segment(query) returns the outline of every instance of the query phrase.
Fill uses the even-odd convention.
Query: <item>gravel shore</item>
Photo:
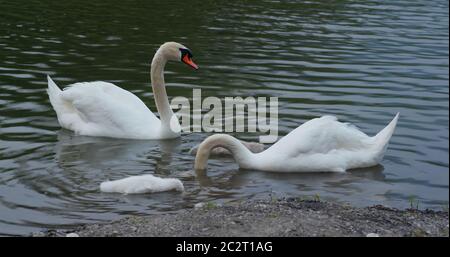
[[[415,210],[411,209],[401,210],[378,206],[362,208],[357,208],[341,204],[319,201],[309,201],[294,199],[271,200],[249,201],[219,205],[212,203],[201,203],[192,208],[173,214],[164,214],[144,216],[133,216],[103,224],[90,224],[81,226],[73,230],[50,230],[34,234],[33,236],[168,236],[293,236],[357,236],[361,237],[372,236],[449,236],[449,222],[448,211]]]

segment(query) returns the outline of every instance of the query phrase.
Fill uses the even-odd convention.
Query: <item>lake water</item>
[[[198,1],[181,2],[169,1],[116,1],[115,5],[91,1],[61,1],[52,4],[38,1],[0,1],[0,235],[22,235],[45,228],[68,228],[81,223],[107,221],[129,215],[175,212],[203,201],[225,201],[286,196],[301,197],[319,195],[321,199],[350,203],[357,206],[380,204],[401,208],[409,208],[411,199],[419,203],[419,208],[441,209],[448,205],[449,193],[449,70],[449,8],[447,0],[291,1]],[[167,141],[137,141],[75,136],[71,131],[61,130],[46,93],[46,74],[50,74],[60,86],[80,81],[106,80],[136,94],[155,112],[155,106],[150,85],[149,63],[159,45],[166,41],[182,42],[191,48],[201,70],[195,71],[181,64],[171,63],[166,66],[166,79],[169,97],[184,96],[192,98],[192,88],[201,88],[203,96],[277,96],[279,100],[279,135],[284,135],[309,119],[327,114],[336,115],[341,121],[353,123],[370,135],[380,131],[399,111],[402,115],[381,166],[338,174],[283,174],[242,170],[230,159],[211,159],[207,177],[196,177],[193,168],[194,157],[188,154],[189,149],[207,137],[207,133],[184,133],[180,139]],[[98,187],[102,181],[140,174],[151,174],[182,179],[187,193],[167,193],[131,196],[100,193]],[[259,133],[234,134],[244,140],[257,140]]]

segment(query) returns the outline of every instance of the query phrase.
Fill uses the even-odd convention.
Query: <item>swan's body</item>
[[[235,138],[231,136],[220,134],[211,136],[202,142],[196,155],[195,166],[196,170],[205,170],[210,151],[214,148],[220,146],[226,148],[232,152],[234,158],[241,168],[280,172],[343,172],[349,169],[375,166],[382,160],[390,139],[395,129],[399,114],[389,124],[375,136],[370,137],[353,126],[338,121],[336,117],[326,116],[308,121],[291,132],[265,151],[256,154],[252,153]]]
[[[161,121],[157,118],[137,96],[132,93],[110,83],[100,81],[96,82],[77,83],[70,86],[62,92],[48,76],[49,92],[51,102],[57,114],[59,123],[62,127],[73,131],[77,134],[91,136],[98,136],[120,138],[151,139],[158,139],[164,137]],[[166,137],[176,137],[177,133],[172,133]]]
[[[180,126],[177,119],[169,105],[165,88],[164,77],[164,68],[167,61],[171,60],[184,62],[195,68],[198,68],[191,60],[192,55],[189,50],[180,44],[174,42],[170,42],[162,45],[155,54],[151,66],[151,74],[152,84],[156,105],[160,114],[161,120],[157,118],[139,98],[132,93],[110,83],[101,81],[93,82],[77,83],[70,85],[62,91],[48,75],[48,94],[52,105],[57,114],[59,124],[64,128],[71,130],[80,135],[140,139],[159,139],[174,138],[179,136]]]
[[[118,180],[102,182],[100,185],[100,189],[102,192],[113,193],[133,194],[152,193],[168,191],[184,191],[184,187],[181,181],[177,179],[171,178],[162,178],[156,177],[152,175],[142,175],[140,176],[133,176]]]

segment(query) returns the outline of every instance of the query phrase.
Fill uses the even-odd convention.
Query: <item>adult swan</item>
[[[71,85],[62,92],[48,75],[48,94],[52,105],[57,115],[61,127],[71,130],[80,135],[137,139],[165,139],[178,137],[180,133],[180,126],[178,120],[171,109],[169,103],[166,92],[164,78],[164,68],[167,61],[180,61],[195,69],[199,69],[192,59],[192,53],[187,47],[175,42],[167,42],[160,46],[151,62],[151,82],[157,109],[160,114],[160,121],[136,95],[113,84],[101,81],[77,83]]]
[[[390,139],[395,129],[399,115],[398,113],[389,124],[375,136],[370,137],[353,126],[339,122],[334,116],[326,116],[308,121],[291,132],[269,148],[261,153],[252,153],[238,140],[231,136],[223,134],[212,135],[203,141],[198,148],[195,163],[195,170],[200,171],[205,171],[207,166],[207,160],[212,149],[219,146],[226,148],[231,152],[240,168],[279,172],[343,172],[349,169],[375,166],[382,160]]]

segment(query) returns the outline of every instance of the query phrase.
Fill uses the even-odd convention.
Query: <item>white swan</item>
[[[73,84],[61,91],[48,75],[48,94],[52,105],[57,115],[60,126],[81,135],[138,139],[163,139],[179,137],[180,127],[178,120],[170,107],[166,92],[164,78],[164,68],[167,61],[180,61],[198,70],[198,66],[192,61],[192,53],[187,47],[175,42],[166,42],[158,49],[151,63],[151,81],[157,109],[160,114],[161,120],[157,118],[139,98],[132,93],[110,83],[101,81],[78,83]]]
[[[100,189],[102,192],[111,193],[136,194],[149,193],[153,193],[166,191],[170,191],[174,190],[184,192],[184,187],[181,181],[177,179],[171,178],[162,178],[156,177],[152,175],[142,175],[140,176],[133,176],[113,181],[108,181],[100,183]]]
[[[313,119],[303,124],[291,132],[269,148],[261,153],[252,153],[235,138],[229,135],[221,134],[211,135],[200,144],[195,161],[195,170],[200,171],[206,170],[208,158],[212,149],[219,146],[226,148],[232,153],[240,168],[279,172],[343,172],[349,169],[375,166],[382,160],[390,139],[395,129],[399,116],[398,112],[394,119],[381,131],[377,135],[370,137],[353,126],[338,121],[336,117],[329,116]]]

